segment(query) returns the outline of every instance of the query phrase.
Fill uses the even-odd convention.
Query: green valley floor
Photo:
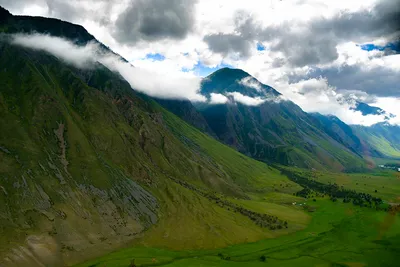
[[[308,224],[301,230],[277,237],[250,243],[231,246],[222,249],[206,250],[177,250],[146,246],[146,239],[152,237],[145,234],[142,240],[129,247],[76,266],[77,267],[129,267],[133,259],[136,266],[285,266],[294,266],[298,267],[307,266],[347,266],[351,267],[374,266],[400,266],[400,216],[394,212],[378,211],[370,208],[355,206],[350,203],[344,203],[340,200],[333,202],[326,196],[305,199],[286,194],[273,192],[263,197],[255,197],[251,200],[231,200],[249,209],[259,212],[266,212],[270,211],[274,214],[286,214],[285,218],[291,223]],[[400,183],[399,174],[391,173],[371,175],[366,174],[344,175],[339,175],[352,189],[352,179],[356,187],[362,177],[370,183],[377,184],[376,179],[384,179],[381,184],[380,193],[384,200],[393,200],[394,193],[400,196],[400,191],[398,187],[390,186],[395,184],[394,178]],[[321,180],[327,183],[333,174],[319,175]]]

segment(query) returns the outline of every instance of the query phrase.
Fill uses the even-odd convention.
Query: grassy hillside
[[[135,92],[126,81],[100,64],[88,69],[78,69],[46,53],[11,45],[6,38],[0,39],[0,192],[0,266],[71,266],[89,260],[80,266],[128,266],[133,257],[141,265],[192,266],[227,266],[244,265],[298,266],[346,264],[367,264],[371,266],[390,266],[396,262],[399,249],[399,236],[397,215],[347,203],[330,202],[326,197],[317,197],[315,202],[295,194],[307,189],[285,177],[277,169],[245,156],[196,129],[160,106],[153,99]],[[293,161],[323,168],[327,162],[336,169],[341,169],[344,161],[357,167],[362,163],[350,153],[342,153],[336,142],[326,141],[319,132],[311,132],[306,137],[311,139],[315,149],[305,153],[304,144],[285,150]],[[81,26],[43,18],[15,17],[7,14],[0,17],[0,31],[8,33],[37,31],[64,37],[76,36],[76,43],[81,44],[93,39]],[[386,202],[393,201],[399,189],[390,175],[382,184],[386,190],[371,193],[383,198]],[[289,134],[296,130],[295,124],[283,117],[279,118]],[[380,176],[361,189],[368,193],[378,182]],[[333,173],[321,173],[321,184],[335,177]],[[352,183],[348,183],[349,188],[358,188]],[[355,175],[351,179],[364,179]]]
[[[290,225],[284,230],[272,230],[260,227],[246,215],[235,212],[228,207],[222,207],[209,199],[211,195],[244,199],[248,199],[250,195],[271,192],[273,184],[285,184],[285,188],[277,188],[276,191],[292,193],[300,188],[278,172],[264,164],[248,158],[207,136],[160,107],[150,98],[136,94],[122,78],[99,65],[92,69],[76,69],[45,53],[18,47],[2,41],[0,47],[2,69],[0,73],[0,184],[0,206],[0,262],[6,266],[58,265],[75,262],[99,255],[146,234],[143,244],[156,244],[169,247],[213,248],[285,234],[300,229]],[[176,181],[183,181],[195,187],[197,191],[186,188]],[[208,192],[208,198],[197,192]]]
[[[375,150],[378,151],[381,157],[385,158],[400,159],[400,127],[388,125],[384,123],[379,123],[370,127],[356,126],[352,127],[358,136],[366,143]]]

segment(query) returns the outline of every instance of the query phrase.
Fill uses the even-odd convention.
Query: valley
[[[341,266],[346,267],[399,266],[400,248],[400,172],[379,165],[399,164],[400,158],[400,127],[383,122],[367,126],[346,124],[336,116],[307,112],[272,87],[262,83],[242,69],[223,67],[198,80],[197,94],[204,100],[194,101],[184,98],[154,96],[152,91],[164,86],[162,80],[153,83],[126,60],[98,40],[82,26],[53,18],[13,15],[0,6],[0,267],[44,267],[233,266]],[[381,109],[358,102],[357,108],[380,115],[386,113]],[[143,84],[152,84],[149,95],[143,91]]]
[[[183,251],[169,250],[165,248],[155,249],[144,244],[138,244],[131,248],[124,249],[78,266],[128,266],[132,259],[140,266],[243,266],[243,264],[250,266],[374,266],[396,266],[400,246],[399,239],[400,233],[398,215],[355,206],[349,203],[333,202],[325,198],[316,198],[315,202],[309,198],[301,201],[312,207],[315,211],[309,212],[300,207],[286,207],[293,210],[293,218],[298,222],[303,220],[304,216],[311,217],[305,229],[273,239],[267,239],[253,243],[233,246],[227,248],[211,250],[197,250]],[[265,213],[272,210],[268,203],[261,201],[256,205],[250,201],[248,205],[255,209],[264,209]]]

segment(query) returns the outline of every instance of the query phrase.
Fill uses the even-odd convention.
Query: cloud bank
[[[69,1],[53,0],[0,0],[0,4],[15,14],[34,15],[58,18],[82,25],[97,39],[128,60],[131,64],[145,72],[136,75],[156,77],[158,82],[152,81],[151,86],[137,78],[129,82],[143,92],[157,96],[202,99],[191,82],[173,82],[180,79],[188,81],[195,76],[206,76],[222,65],[243,69],[262,83],[273,87],[304,110],[336,115],[347,123],[368,125],[387,118],[363,116],[353,110],[348,98],[375,106],[400,117],[396,107],[400,106],[400,21],[400,0],[356,0],[348,1],[326,0],[301,0],[297,1],[279,0],[264,1],[254,0],[241,1],[217,0],[210,1],[182,0],[124,0],[120,1],[100,0],[73,0]],[[235,101],[245,103],[260,103],[256,100],[246,101],[239,95],[216,95],[210,97],[211,103],[225,103]],[[145,57],[149,54],[162,55],[162,61]],[[398,123],[395,118],[389,118],[390,123]],[[172,84],[161,88],[161,83]],[[91,64],[90,59],[83,64]],[[243,81],[248,86],[252,85]]]
[[[145,69],[134,67],[129,63],[123,62],[115,55],[101,50],[98,44],[94,43],[90,43],[84,46],[78,46],[67,40],[57,37],[53,37],[48,35],[34,34],[29,35],[21,34],[12,35],[12,43],[21,46],[32,49],[45,51],[68,63],[80,68],[91,68],[97,62],[102,64],[111,70],[120,73],[125,80],[129,82],[132,88],[136,90],[151,96],[163,98],[182,99],[188,99],[192,101],[204,101],[207,99],[198,93],[200,89],[200,83],[201,79],[197,77],[191,77],[183,75],[169,75],[156,73]]]
[[[92,42],[84,46],[79,46],[68,40],[62,38],[39,34],[15,34],[11,36],[12,44],[36,50],[45,51],[62,60],[79,68],[94,68],[96,63],[100,63],[109,69],[118,73],[130,84],[133,89],[154,97],[173,99],[188,99],[195,102],[206,102],[207,98],[199,93],[201,80],[199,77],[180,75],[172,75],[160,73],[137,67],[133,67],[130,63],[124,62],[116,55],[101,49],[98,43]],[[252,97],[244,95],[238,92],[232,92],[225,95],[221,94],[211,93],[209,101],[210,104],[224,104],[230,102],[236,102],[250,106],[257,106],[267,101],[278,101],[277,98],[267,97]],[[253,78],[240,81],[240,83],[253,89],[259,91],[261,87],[260,83]]]
[[[46,35],[36,34],[29,35],[23,34],[16,34],[12,36],[12,43],[18,45],[28,48],[45,51],[70,64],[72,64],[80,68],[87,68],[91,66],[96,60],[96,58],[100,58],[100,50],[98,44],[91,42],[85,46],[79,47],[73,43],[67,40]]]
[[[379,115],[363,115],[362,112],[354,110],[356,104],[355,100],[363,101],[372,100],[368,95],[362,92],[342,92],[328,84],[328,79],[320,77],[309,79],[301,80],[296,83],[292,83],[288,87],[282,88],[285,98],[291,100],[302,108],[305,112],[317,112],[326,115],[335,115],[347,124],[358,124],[366,126],[370,126],[380,122],[387,121],[387,118],[385,114]],[[395,123],[397,119],[391,118],[388,122]],[[400,114],[397,110],[394,114]]]

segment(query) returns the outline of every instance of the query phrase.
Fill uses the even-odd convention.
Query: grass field
[[[356,207],[349,203],[333,202],[323,199],[317,199],[316,203],[310,200],[307,204],[315,206],[316,210],[312,214],[312,219],[309,225],[303,230],[273,239],[266,239],[256,242],[232,246],[223,249],[209,250],[191,250],[181,251],[161,249],[139,246],[128,248],[76,266],[83,267],[118,267],[128,266],[133,258],[138,266],[287,266],[347,266],[351,267],[360,266],[399,266],[398,257],[400,253],[400,216],[372,209]],[[257,209],[263,209],[272,206],[258,202],[250,201],[242,204]],[[261,261],[264,255],[265,262]],[[306,216],[302,214],[298,217]]]
[[[323,183],[335,183],[348,189],[351,189],[356,191],[370,194],[376,197],[381,197],[384,201],[392,203],[400,203],[400,173],[392,170],[385,170],[377,169],[368,173],[356,173],[352,174],[342,173],[335,173],[315,171],[309,171],[301,169],[289,168],[293,171],[306,177],[311,178]]]

